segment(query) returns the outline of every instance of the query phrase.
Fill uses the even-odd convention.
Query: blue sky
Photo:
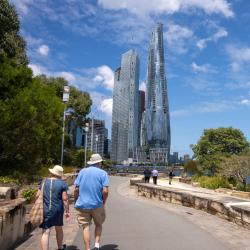
[[[121,54],[132,48],[138,51],[141,63],[140,68],[140,88],[145,89],[147,57],[147,51],[151,30],[155,23],[161,21],[164,25],[165,57],[167,74],[172,136],[171,151],[178,151],[182,155],[191,152],[189,145],[196,143],[205,128],[214,128],[222,126],[231,126],[241,129],[249,140],[250,134],[250,36],[249,28],[250,18],[250,1],[238,0],[113,0],[11,0],[16,6],[20,15],[22,27],[22,34],[26,39],[30,65],[35,75],[43,73],[53,76],[64,76],[70,83],[90,93],[94,102],[94,115],[105,120],[110,131],[111,125],[113,74],[114,70],[120,65]]]

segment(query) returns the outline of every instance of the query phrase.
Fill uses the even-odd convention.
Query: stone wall
[[[9,249],[19,241],[22,240],[29,235],[29,234],[34,228],[29,221],[29,211],[33,204],[26,204],[25,199],[19,198],[12,200],[6,200],[0,201],[0,249],[5,250]],[[74,182],[77,176],[76,174],[65,174],[64,179],[70,187]],[[2,193],[4,194],[4,198],[9,198],[10,194],[10,188],[2,188]]]
[[[6,250],[10,248],[13,244],[24,237],[26,233],[26,223],[24,218],[26,213],[25,200],[23,199],[16,199],[14,200],[2,202],[0,204],[0,246],[1,250]]]
[[[209,213],[238,224],[250,229],[250,208],[248,207],[232,205],[232,199],[235,199],[235,203],[240,200],[233,198],[229,201],[227,197],[218,199],[210,195],[202,193],[183,190],[174,189],[170,188],[156,186],[149,184],[145,184],[137,183],[138,189],[138,195],[148,198],[167,202],[194,208],[205,211]]]

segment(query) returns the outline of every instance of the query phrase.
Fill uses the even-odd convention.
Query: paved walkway
[[[120,195],[117,191],[120,184],[127,180],[123,178],[119,177],[111,177],[111,191],[107,206],[107,219],[105,223],[101,250],[154,250],[158,249],[171,250],[212,250],[224,250],[229,248],[202,229],[184,218],[184,217],[151,204],[141,202],[136,200],[132,200]],[[75,246],[75,250],[84,250],[81,233],[80,230],[72,246]]]
[[[111,190],[106,209],[107,213],[107,219],[105,223],[101,250],[136,250],[140,249],[147,250],[154,250],[158,249],[171,250],[211,250],[226,250],[224,249],[244,250],[249,248],[230,248],[226,241],[221,241],[216,237],[213,236],[213,232],[209,233],[202,228],[211,225],[211,221],[218,221],[219,219],[213,216],[197,210],[189,210],[193,213],[202,213],[199,220],[207,216],[207,220],[203,226],[195,224],[185,217],[187,207],[177,206],[175,210],[186,208],[184,213],[179,214],[173,211],[174,206],[170,203],[171,209],[167,209],[160,207],[154,205],[155,201],[147,202],[142,202],[136,199],[131,199],[120,195],[117,191],[118,187],[128,179],[121,177],[111,177]],[[65,242],[68,246],[67,250],[84,250],[82,238],[82,233],[79,229],[75,221],[75,213],[71,204],[71,210],[72,216],[71,220],[65,223],[64,231],[65,237]],[[21,250],[38,250],[42,230],[38,229],[33,232],[28,240],[14,249]],[[171,188],[192,188],[192,191],[200,192],[201,190],[186,184],[178,183],[174,182]],[[51,236],[50,249],[57,249],[54,231]],[[218,234],[225,234],[224,223],[230,224],[223,220],[220,228],[216,227],[214,231],[218,229]],[[232,231],[232,228],[237,226],[231,225],[228,230],[230,235],[236,234],[237,229]],[[161,185],[168,185],[167,179],[158,182]],[[240,235],[236,235],[235,238],[230,237],[236,241],[240,239]],[[247,234],[243,229],[243,236]]]
[[[76,215],[75,210],[73,205],[71,203],[70,208],[71,218],[67,221],[68,220],[64,220],[64,225],[65,223],[64,230],[64,243],[65,243],[69,246],[70,246],[76,236],[77,232],[78,232],[79,228],[76,223]],[[21,250],[39,250],[40,248],[40,242],[42,229],[38,228],[33,231],[25,241],[14,248],[12,249]],[[50,249],[57,249],[57,246],[55,234],[55,230],[53,229],[51,233],[50,242]],[[69,189],[69,193],[70,195],[73,193],[73,189],[72,185]],[[68,248],[68,250],[74,250],[74,248]]]

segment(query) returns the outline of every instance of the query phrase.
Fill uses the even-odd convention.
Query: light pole
[[[89,125],[87,122],[85,125],[85,166],[86,168],[87,160],[86,162],[87,152],[87,134],[89,129]]]
[[[64,86],[63,97],[64,106],[63,121],[62,135],[61,152],[61,166],[63,166],[63,162],[64,148],[64,138],[65,128],[65,124],[66,108],[66,104],[69,100],[70,87],[68,86]]]
[[[97,134],[95,140],[96,138],[96,153],[98,153],[98,136]]]

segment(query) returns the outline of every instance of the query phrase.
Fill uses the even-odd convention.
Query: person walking
[[[90,159],[91,160],[87,162],[89,167],[82,169],[74,183],[75,187],[74,195],[75,199],[75,207],[77,211],[77,220],[79,225],[83,230],[83,237],[85,248],[85,250],[90,250],[90,225],[93,218],[95,226],[95,250],[100,250],[100,240],[102,232],[102,226],[104,222],[106,217],[105,212],[105,206],[109,191],[109,180],[107,172],[101,169],[103,160],[99,154],[92,154]]]
[[[156,186],[157,185],[158,171],[155,167],[152,172],[153,182]]]
[[[49,169],[51,176],[43,181],[40,186],[40,190],[38,191],[37,198],[39,195],[39,191],[40,193],[43,185],[43,200],[44,218],[42,223],[39,227],[43,229],[42,233],[41,244],[41,250],[49,250],[49,240],[51,229],[53,226],[55,227],[57,244],[58,246],[58,250],[66,249],[66,246],[63,242],[63,216],[65,212],[65,218],[69,218],[70,214],[69,213],[69,204],[67,192],[68,188],[66,182],[62,180],[63,173],[63,169],[60,165],[56,165],[51,169]]]
[[[145,183],[149,183],[150,181],[151,173],[150,169],[146,168],[145,167],[144,173],[144,177]]]
[[[172,181],[172,180],[175,175],[174,175],[172,170],[170,170],[169,175],[169,185],[171,185]]]

